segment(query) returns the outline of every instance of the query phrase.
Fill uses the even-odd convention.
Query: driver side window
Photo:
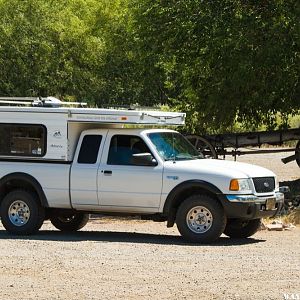
[[[148,147],[145,143],[141,138],[137,136],[127,135],[116,135],[112,137],[110,145],[107,165],[137,165],[132,163],[132,155],[140,153],[151,153]]]

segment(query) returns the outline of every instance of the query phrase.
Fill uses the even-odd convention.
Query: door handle
[[[107,176],[112,175],[112,171],[110,170],[105,170],[101,172],[105,173],[103,174]]]

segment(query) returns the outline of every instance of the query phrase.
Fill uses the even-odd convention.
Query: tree
[[[206,1],[195,0],[175,1],[157,1],[145,0],[136,2],[135,17],[139,25],[137,35],[141,42],[140,49],[144,49],[154,57],[153,67],[159,67],[164,73],[164,84],[167,95],[174,105],[189,112],[189,129],[194,131],[225,130],[238,120],[249,126],[256,126],[264,124],[271,128],[276,125],[276,113],[281,113],[283,117],[300,109],[299,89],[300,61],[299,19],[300,15],[299,2],[295,0],[285,1],[274,1],[268,0],[263,2],[234,0]]]
[[[98,35],[94,35],[92,31],[94,20],[94,13],[98,8],[97,1],[88,0],[62,1],[27,0],[23,1],[14,0],[8,1],[2,0],[0,4],[0,62],[2,66],[0,73],[0,93],[4,95],[25,96],[35,96],[56,95],[66,97],[93,97],[95,92],[101,87],[101,80],[97,75],[97,69],[101,63],[101,56],[103,52],[104,43]]]
[[[58,1],[40,0],[0,0],[0,94],[15,96],[39,96],[54,95],[65,99],[84,100],[97,106],[139,104],[148,106],[165,104],[172,109],[178,109],[188,112],[187,131],[224,131],[230,129],[237,120],[249,128],[263,124],[273,129],[278,123],[277,115],[281,115],[281,125],[286,127],[288,114],[299,112],[300,106],[299,78],[300,74],[300,5],[298,0],[267,0],[260,2],[253,0],[169,0],[62,0]]]

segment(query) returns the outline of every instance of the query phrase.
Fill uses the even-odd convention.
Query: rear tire
[[[219,202],[214,198],[207,195],[193,195],[184,200],[180,206],[177,212],[176,221],[178,229],[181,235],[187,240],[191,242],[200,243],[209,243],[214,241],[220,237],[223,232],[226,225],[226,219],[225,214],[223,208]]]
[[[1,204],[1,221],[6,230],[11,233],[19,235],[29,235],[34,233],[38,231],[42,225],[45,217],[45,212],[44,208],[40,205],[39,200],[36,194],[32,192],[23,190],[15,190],[8,193],[4,198]]]
[[[58,229],[62,231],[69,231],[67,232],[77,231],[84,227],[88,222],[89,220],[89,214],[86,214],[78,212],[72,212],[74,211],[70,212],[60,212],[59,211],[57,215],[52,215],[50,218],[51,223]]]
[[[246,220],[236,219],[228,219],[226,227],[223,233],[231,238],[246,238],[251,236],[255,234],[259,229],[261,225],[261,219]]]

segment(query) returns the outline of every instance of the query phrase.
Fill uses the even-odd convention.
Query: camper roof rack
[[[16,106],[39,107],[44,107],[55,108],[73,106],[82,108],[87,106],[87,102],[78,102],[62,101],[57,98],[50,96],[46,97],[0,97],[0,106]],[[160,111],[161,109],[160,107],[156,107],[140,106],[137,104],[120,105],[110,104],[104,104],[106,105],[101,105],[101,109],[110,109],[134,111]],[[98,108],[100,107],[95,107]]]
[[[72,122],[118,124],[161,125],[184,125],[186,114],[178,112],[171,112],[160,110],[156,110],[147,108],[141,109],[137,106],[133,106],[133,109],[124,109],[86,108],[87,103],[77,102],[65,102],[53,97],[42,98],[28,97],[0,97],[0,115],[3,119],[3,113],[9,112],[9,122],[14,121],[16,117],[10,113],[14,111],[18,114],[18,118],[22,118],[22,113],[41,113],[45,117],[51,114],[51,118],[61,116],[67,120],[67,122]],[[24,115],[24,122],[28,122],[28,115]]]
[[[54,97],[50,96],[45,98],[39,97],[0,97],[0,105],[18,106],[22,106],[43,107],[58,107],[71,106],[75,106],[82,107],[87,106],[87,103],[83,102],[74,102],[62,101]]]

